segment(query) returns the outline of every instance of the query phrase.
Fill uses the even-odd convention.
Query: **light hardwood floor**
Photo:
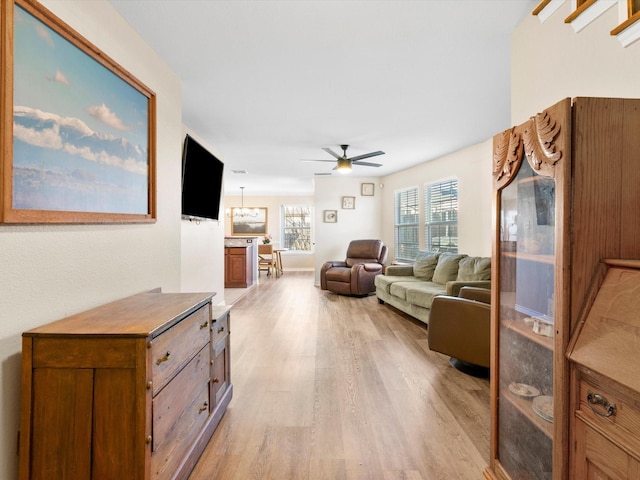
[[[425,325],[387,306],[379,305],[375,296],[355,298],[336,295],[314,287],[314,272],[288,272],[279,278],[262,279],[260,284],[238,300],[231,312],[231,375],[235,397],[189,480],[211,479],[336,480],[341,479],[384,480],[481,479],[489,454],[489,382],[462,374],[449,365],[448,357],[428,350]]]

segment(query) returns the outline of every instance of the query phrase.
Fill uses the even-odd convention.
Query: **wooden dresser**
[[[187,478],[216,428],[232,397],[229,357],[229,307],[211,307],[212,293],[142,293],[89,310],[23,333],[21,416],[19,450],[20,479],[182,479]]]
[[[587,300],[581,320],[569,346],[568,353],[571,364],[571,460],[571,478],[590,480],[640,480],[640,312],[640,260],[605,260],[595,275],[592,293]]]

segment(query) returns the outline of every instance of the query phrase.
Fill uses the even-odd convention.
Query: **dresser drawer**
[[[212,321],[212,341],[213,345],[217,344],[220,340],[227,336],[229,332],[229,317],[227,313],[219,318]]]
[[[153,340],[151,346],[151,352],[153,391],[154,397],[176,373],[182,367],[200,350],[210,341],[209,328],[210,314],[208,305],[201,308]]]
[[[596,379],[585,376],[580,379],[580,399],[576,415],[581,419],[591,425],[618,445],[622,445],[634,451],[636,455],[640,455],[640,404],[617,389],[613,388],[609,385],[600,384]]]
[[[206,423],[210,411],[209,390],[209,345],[207,345],[152,401],[153,422],[152,426],[153,432],[152,477],[158,479],[171,478]]]

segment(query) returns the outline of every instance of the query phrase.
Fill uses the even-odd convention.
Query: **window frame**
[[[423,186],[423,197],[422,202],[424,210],[423,228],[424,244],[427,251],[458,253],[459,249],[458,219],[459,217],[459,183],[456,177],[444,179],[429,183]],[[438,235],[437,238],[444,239],[448,239],[447,246],[443,247],[442,241],[436,246],[431,239],[436,238],[433,234],[435,228],[447,230],[447,235]],[[436,218],[437,213],[442,218]]]
[[[281,247],[291,252],[306,254],[313,253],[314,251],[314,242],[313,238],[314,232],[313,224],[314,214],[314,207],[309,204],[282,204],[280,210],[281,214],[280,231]],[[291,248],[286,236],[292,233],[287,233],[287,229],[294,229],[298,230],[303,229],[308,229],[308,238],[307,240],[309,247],[308,249],[301,249]],[[299,226],[287,226],[287,218],[291,216],[287,214],[287,208],[292,208],[309,209],[305,215],[307,222],[305,225]],[[302,217],[302,215],[297,216]]]
[[[394,193],[394,242],[395,260],[399,262],[410,262],[414,261],[420,248],[420,204],[419,187],[415,186],[405,188],[398,190]],[[414,236],[414,242],[401,240],[401,232],[406,237]],[[401,209],[415,209],[415,213],[409,213],[401,214]],[[402,219],[410,220],[411,221],[401,222]]]

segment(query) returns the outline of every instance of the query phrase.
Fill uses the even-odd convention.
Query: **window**
[[[290,250],[301,251],[312,251],[311,233],[312,211],[312,207],[305,205],[283,205],[282,208],[282,247]]]
[[[426,186],[424,194],[425,218],[425,225],[424,227],[426,250],[436,252],[447,252],[458,253],[458,181],[454,179],[428,185]]]
[[[418,187],[395,193],[395,244],[396,260],[411,261],[416,258],[419,247],[419,218]]]

